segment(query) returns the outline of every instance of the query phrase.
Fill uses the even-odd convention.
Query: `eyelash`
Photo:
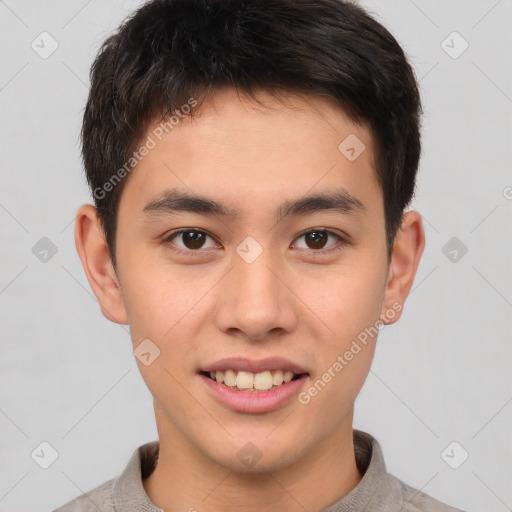
[[[200,249],[194,250],[190,249],[186,250],[178,249],[172,242],[173,239],[181,234],[191,232],[204,234],[215,240],[213,236],[204,230],[187,228],[183,228],[173,232],[162,241],[169,244],[168,250],[175,253],[195,257],[201,256],[205,251]],[[316,250],[312,249],[307,250],[308,253],[317,256],[328,255],[339,251],[345,248],[348,244],[347,240],[340,235],[327,229],[321,228],[312,228],[297,235],[296,240],[312,232],[321,232],[333,236],[338,239],[338,245],[324,250],[320,249]]]

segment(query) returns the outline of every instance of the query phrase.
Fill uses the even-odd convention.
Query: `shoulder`
[[[397,488],[400,499],[400,512],[464,512],[459,509],[453,507],[441,502],[419,490],[415,489],[392,475],[388,474],[388,478],[391,485]]]
[[[127,510],[135,512],[142,510],[150,512],[160,512],[160,510],[152,504],[143,487],[142,479],[146,478],[155,468],[158,456],[159,446],[158,440],[138,447],[133,453],[121,475],[108,481],[92,490],[80,496],[57,509],[53,512],[113,512],[121,510]]]
[[[412,487],[388,472],[385,465],[381,448],[377,440],[365,432],[354,430],[354,446],[357,464],[363,477],[360,483],[347,497],[348,501],[355,500],[359,503],[363,504],[364,510],[375,512],[462,512],[461,510],[451,507]]]
[[[114,512],[113,501],[113,486],[116,479],[112,479],[105,483],[67,503],[53,512]]]

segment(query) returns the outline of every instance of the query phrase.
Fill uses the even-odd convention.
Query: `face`
[[[137,365],[154,398],[159,429],[208,460],[237,471],[273,471],[303,459],[342,433],[351,432],[353,404],[370,368],[380,316],[399,312],[386,295],[389,270],[386,248],[383,198],[373,165],[373,142],[368,129],[351,122],[338,107],[322,99],[288,95],[286,107],[261,92],[260,97],[271,109],[264,109],[226,89],[213,94],[195,119],[185,118],[160,140],[152,134],[156,123],[147,132],[157,143],[133,170],[122,193],[118,212],[117,245],[118,276],[124,311],[130,327],[134,348],[143,354]],[[244,457],[246,453],[261,458],[253,469]],[[355,151],[338,146],[349,136]]]

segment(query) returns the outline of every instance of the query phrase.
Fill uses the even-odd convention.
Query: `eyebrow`
[[[366,208],[362,202],[342,188],[331,191],[305,196],[296,200],[284,202],[276,211],[277,222],[288,216],[311,214],[318,212],[328,212],[346,214],[352,214],[366,212]],[[143,212],[147,214],[173,214],[179,212],[187,212],[236,219],[240,217],[239,211],[207,197],[180,191],[176,189],[171,189],[163,192],[160,198],[152,201],[143,208]]]

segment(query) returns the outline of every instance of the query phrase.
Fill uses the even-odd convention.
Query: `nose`
[[[296,327],[298,322],[297,301],[286,282],[283,268],[275,261],[271,262],[264,252],[254,262],[248,263],[236,255],[234,259],[234,267],[223,282],[215,312],[215,323],[219,330],[232,336],[244,337],[252,342],[260,342],[293,331]]]

